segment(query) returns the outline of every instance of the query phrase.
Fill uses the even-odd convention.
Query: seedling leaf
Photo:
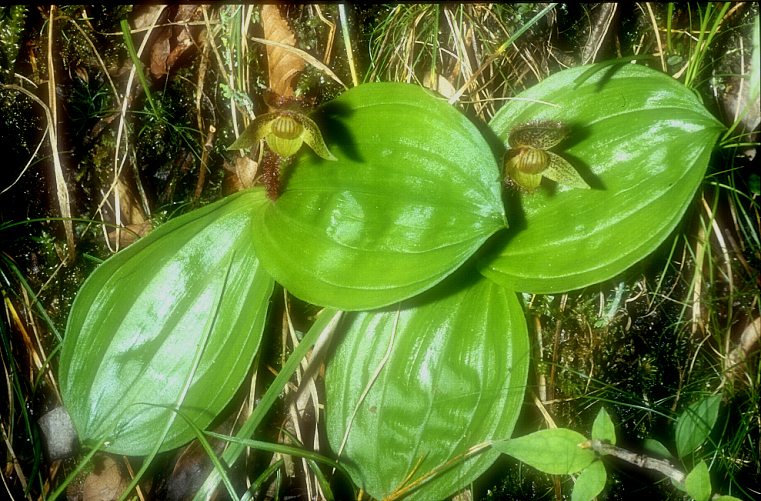
[[[676,439],[677,451],[680,458],[684,457],[692,452],[696,449],[707,439],[717,420],[722,396],[720,395],[715,395],[697,401],[688,406],[677,421],[676,430]]]
[[[590,501],[598,495],[604,489],[607,479],[607,473],[604,465],[602,461],[596,460],[582,471],[577,479],[572,492],[572,501]]]
[[[598,439],[602,441],[606,441],[612,445],[616,445],[615,427],[609,415],[603,407],[601,407],[594,421],[592,431],[592,439]]]
[[[689,495],[696,501],[707,501],[710,499],[712,490],[711,489],[710,475],[706,463],[701,460],[687,476],[685,479],[685,487]]]

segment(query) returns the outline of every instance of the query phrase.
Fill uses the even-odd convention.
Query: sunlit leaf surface
[[[574,82],[588,67],[575,68],[555,74],[508,102],[495,116],[489,126],[505,144],[510,130],[523,123],[562,122],[569,134],[554,150],[579,173],[592,190],[572,189],[545,179],[536,193],[529,195],[513,192],[507,198],[509,232],[502,233],[491,254],[480,263],[482,271],[488,277],[515,290],[534,293],[564,292],[606,280],[623,271],[652,252],[679,223],[703,178],[714,144],[723,127],[705,108],[695,94],[672,78],[646,67],[625,64],[602,69],[577,87]]]
[[[172,220],[105,262],[90,276],[76,298],[69,319],[62,349],[59,375],[63,400],[85,446],[105,438],[108,452],[130,455],[146,455],[155,446],[172,412],[149,404],[176,406],[191,372],[194,359],[201,349],[200,360],[188,391],[179,407],[195,421],[196,426],[204,428],[214,419],[239,388],[259,346],[274,281],[260,267],[251,242],[250,227],[254,207],[264,201],[263,191],[256,189],[237,193],[221,201]],[[169,431],[163,450],[174,448],[192,439],[193,435],[184,420],[177,418]]]
[[[256,218],[253,232],[257,254],[267,270],[294,295],[315,304],[349,310],[375,308],[408,298],[433,286],[460,266],[489,236],[505,226],[496,159],[482,135],[470,121],[450,105],[414,85],[398,83],[376,83],[353,88],[325,106],[320,114],[311,115],[325,136],[326,144],[339,161],[327,162],[309,153],[301,153],[283,175],[284,187],[276,202],[263,205]]]
[[[338,452],[348,429],[348,440],[338,460],[350,470],[355,483],[379,500],[401,486],[405,478],[412,472],[411,483],[477,445],[494,438],[510,437],[523,402],[529,359],[526,323],[516,295],[472,272],[467,282],[454,276],[427,293],[402,304],[400,310],[393,307],[378,311],[348,314],[334,354],[328,361],[326,373],[326,416],[329,442],[334,451]],[[496,459],[496,452],[488,449],[453,465],[412,491],[411,499],[443,499],[465,486],[484,471]],[[361,395],[381,364],[381,369],[360,404]]]

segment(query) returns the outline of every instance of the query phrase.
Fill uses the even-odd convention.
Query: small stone
[[[60,406],[42,416],[38,421],[43,437],[43,446],[50,461],[64,459],[72,455],[78,444],[78,436],[74,424],[65,407]]]

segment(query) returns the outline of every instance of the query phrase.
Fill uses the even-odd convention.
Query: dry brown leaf
[[[119,233],[119,244],[118,248],[123,248],[130,245],[150,232],[153,228],[152,224],[149,220],[141,223],[126,225]],[[112,246],[116,247],[116,230],[108,232],[108,239]]]
[[[150,51],[151,61],[151,73],[157,78],[167,74],[185,51],[194,45],[189,26],[180,24],[173,26],[166,26],[160,32]],[[197,18],[200,12],[200,7],[196,5],[180,5],[175,7],[169,15],[169,20],[174,23],[181,23],[193,21]]]
[[[121,218],[123,224],[128,225],[133,224],[137,224],[145,222],[147,218],[139,197],[133,183],[125,182],[124,178],[118,178],[116,189],[119,197]]]
[[[276,93],[285,97],[293,96],[294,92],[292,81],[300,72],[304,70],[305,64],[302,58],[284,49],[268,45],[267,50],[269,73],[270,89]],[[278,5],[262,5],[261,12],[261,22],[263,27],[264,39],[295,47],[296,40],[286,20],[282,17]]]
[[[142,4],[136,10],[136,14],[134,18],[133,25],[135,30],[140,30],[144,28],[148,28],[152,23],[155,17],[163,10],[167,7],[167,5],[153,4]]]
[[[234,167],[225,162],[224,166],[229,174],[225,176],[224,185],[224,191],[228,194],[234,193],[253,186],[256,177],[258,172],[258,163],[247,156],[242,157],[235,157]]]
[[[190,27],[186,25],[182,25],[173,27],[173,31],[176,44],[174,48],[167,59],[167,67],[170,69],[184,53],[188,49],[194,45],[192,36],[190,31]],[[199,5],[179,5],[173,21],[179,23],[186,22],[190,22],[198,19],[201,11]]]
[[[150,69],[152,75],[157,78],[166,74],[167,74],[167,59],[171,52],[170,40],[171,32],[171,28],[164,28],[160,33],[157,41],[152,45],[150,53],[151,62]]]

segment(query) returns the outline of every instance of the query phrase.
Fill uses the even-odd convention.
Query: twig
[[[198,82],[196,86],[196,113],[198,126],[201,137],[201,141],[204,141],[204,126],[203,122],[201,101],[204,96],[203,90],[206,72],[209,59],[208,55],[209,51],[211,33],[207,31],[207,35],[203,41],[202,53],[198,75]],[[207,165],[208,155],[212,145],[213,136],[216,129],[213,124],[209,128],[208,138],[203,147],[199,170],[199,174],[193,198],[195,200],[199,200],[204,184]]]
[[[636,454],[627,450],[611,445],[602,443],[599,439],[594,439],[579,445],[583,448],[587,448],[593,451],[603,454],[611,455],[636,466],[657,471],[663,474],[682,485],[684,485],[686,474],[670,465],[666,460],[655,459],[645,455],[640,454]]]

